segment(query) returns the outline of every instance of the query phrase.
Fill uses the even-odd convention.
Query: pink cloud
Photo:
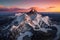
[[[6,8],[6,6],[0,5],[0,8]]]

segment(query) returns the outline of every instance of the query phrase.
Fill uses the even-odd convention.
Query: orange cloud
[[[55,8],[55,6],[50,6],[47,8]]]
[[[45,12],[60,12],[60,7],[58,6],[49,6],[51,7],[47,7],[45,10]]]
[[[44,8],[34,7],[29,8],[31,9],[32,8],[39,12],[60,12],[60,6],[59,5],[55,6],[51,6],[47,5],[49,6]],[[0,5],[0,8],[5,8],[9,10],[7,11],[14,11],[21,12],[19,11],[24,12],[22,11],[26,12],[25,11],[27,12],[29,9],[28,10],[20,8],[21,7],[15,6],[11,6],[7,7],[2,5]]]

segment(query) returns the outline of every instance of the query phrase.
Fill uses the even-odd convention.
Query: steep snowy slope
[[[56,39],[55,39],[55,36],[59,34],[59,32],[57,32],[58,27],[56,25],[51,24],[52,22],[51,22],[50,18],[48,16],[42,16],[41,14],[35,13],[33,12],[33,13],[31,12],[32,14],[29,13],[29,14],[28,13],[24,13],[22,14],[22,13],[18,13],[15,15],[15,19],[7,27],[11,27],[9,29],[7,28],[6,29],[8,29],[6,33],[5,30],[4,31],[6,34],[3,35],[3,37],[1,37],[2,40],[7,40],[8,39],[8,40],[38,40],[39,39],[39,40],[44,40],[45,39],[45,40],[57,40],[59,37],[56,37]],[[3,37],[6,39],[3,39]],[[6,36],[6,35],[8,35]],[[30,14],[30,15],[29,15]]]

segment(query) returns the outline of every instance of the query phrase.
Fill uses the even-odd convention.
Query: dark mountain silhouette
[[[31,10],[27,13],[28,15],[35,14],[38,12],[33,8],[31,8]]]

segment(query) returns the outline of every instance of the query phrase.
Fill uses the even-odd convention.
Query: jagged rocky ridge
[[[11,40],[59,40],[57,38],[59,37],[56,38],[57,33],[57,29],[56,25],[52,25],[52,23],[49,17],[48,16],[44,16],[44,18],[40,13],[39,15],[36,11],[32,10],[28,13],[24,13],[24,14],[19,13],[15,14],[15,19],[7,26],[5,27],[8,27],[4,30],[1,30],[0,37],[1,40],[8,40],[6,39]],[[3,32],[3,33],[2,34],[2,32]]]

